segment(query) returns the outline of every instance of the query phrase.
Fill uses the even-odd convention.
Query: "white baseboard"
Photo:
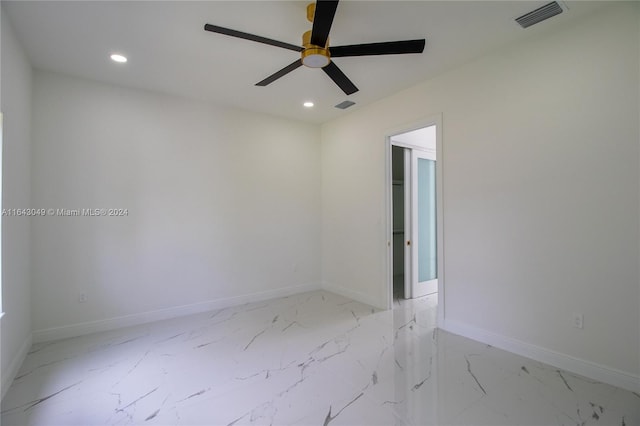
[[[544,348],[509,337],[501,335],[466,324],[446,319],[440,326],[445,331],[465,337],[550,365],[597,381],[640,393],[640,376],[602,365]]]
[[[106,331],[163,320],[200,313],[237,305],[261,301],[321,289],[321,285],[317,282],[238,296],[218,299],[192,304],[173,307],[118,317],[38,330],[33,332],[33,342],[39,342],[57,340],[99,332]]]
[[[387,308],[380,305],[379,301],[370,295],[362,293],[341,287],[331,284],[332,283],[322,282],[322,289],[330,292],[335,293],[348,298],[377,308],[386,310]]]
[[[32,334],[29,334],[20,347],[18,351],[11,361],[6,371],[2,371],[1,392],[0,400],[4,398],[5,395],[17,374],[33,343],[33,338]]]

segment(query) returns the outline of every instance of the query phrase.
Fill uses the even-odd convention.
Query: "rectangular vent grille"
[[[343,109],[343,110],[348,108],[354,105],[356,103],[351,101],[349,101],[347,100],[342,102],[337,105],[335,105],[336,108]]]
[[[561,6],[555,1],[543,6],[531,12],[519,17],[515,19],[524,29],[559,14],[563,12]]]

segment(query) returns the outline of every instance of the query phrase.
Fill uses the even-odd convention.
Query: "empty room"
[[[505,425],[595,425],[640,426],[640,3],[632,1],[30,1],[0,1],[1,264],[0,333],[1,425]]]

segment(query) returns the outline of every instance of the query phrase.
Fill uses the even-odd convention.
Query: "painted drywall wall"
[[[556,32],[534,36],[524,42],[503,49],[335,121],[322,126],[323,278],[327,286],[382,307],[386,306],[387,249],[385,195],[385,136],[442,112],[443,127],[444,217],[445,321],[464,325],[622,372],[632,378],[640,373],[638,243],[639,192],[638,67],[638,4],[611,5]],[[573,328],[572,313],[584,314],[584,330]]]
[[[75,217],[49,216],[33,220],[33,325],[38,337],[59,337],[65,334],[38,332],[111,319],[114,326],[126,324],[115,319],[138,315],[133,321],[144,319],[140,314],[180,307],[182,313],[214,306],[216,300],[239,301],[242,297],[317,286],[320,280],[320,154],[318,126],[220,107],[153,93],[122,88],[37,70],[34,80],[33,206],[50,209],[126,209],[124,216]],[[78,303],[83,294],[87,302]]]
[[[2,192],[2,209],[25,209],[30,207],[31,187],[31,121],[32,73],[30,65],[19,43],[5,14],[1,12],[1,101],[1,109],[3,113]],[[2,394],[8,389],[8,385],[17,371],[30,345],[31,333],[30,279],[30,242],[31,222],[29,218],[2,215],[2,305],[5,315],[1,320],[1,352]]]

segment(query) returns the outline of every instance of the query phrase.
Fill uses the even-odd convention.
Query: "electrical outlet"
[[[78,303],[86,303],[87,301],[87,297],[86,293],[80,293],[78,297]]]
[[[584,321],[583,314],[581,313],[574,313],[573,316],[573,325],[574,327],[579,329],[583,329],[583,319]]]

